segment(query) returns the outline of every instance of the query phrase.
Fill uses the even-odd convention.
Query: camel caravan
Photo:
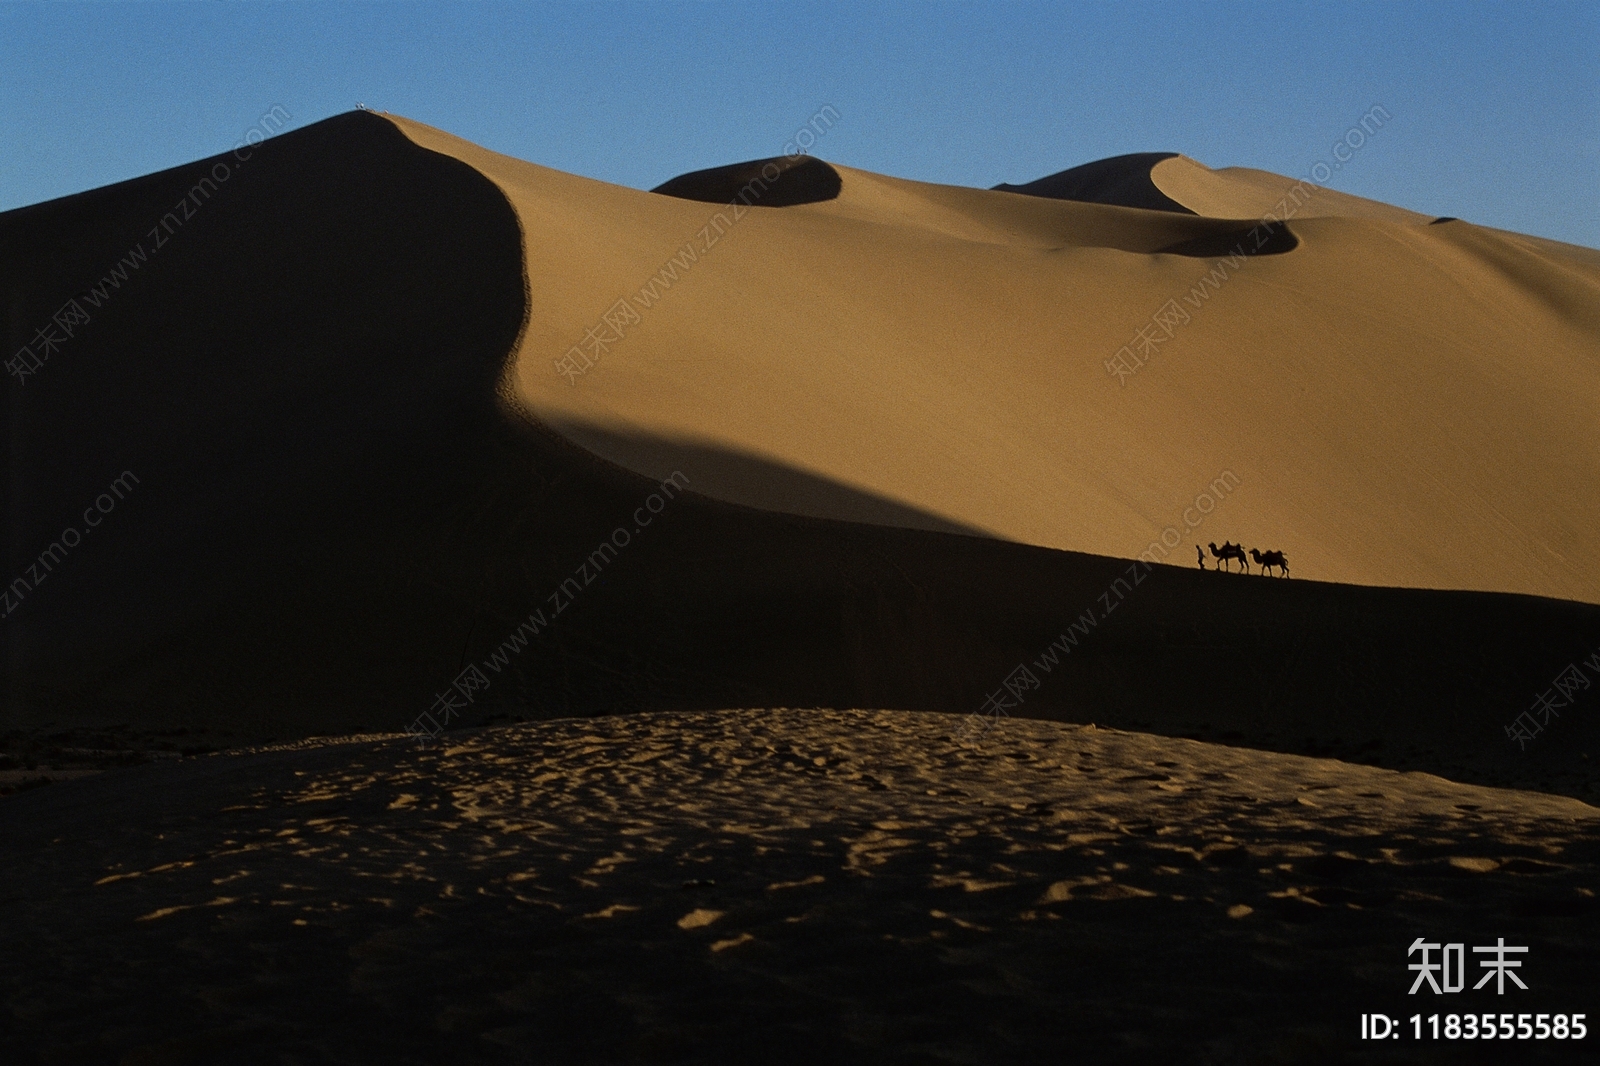
[[[1254,561],[1264,575],[1274,569],[1278,570],[1281,576],[1287,578],[1290,572],[1283,551],[1271,550],[1263,552],[1253,548],[1247,554],[1241,544],[1233,544],[1225,541],[1220,548],[1213,542],[1208,543],[1211,554],[1216,560],[1215,568],[1219,570],[1231,570],[1230,562],[1237,559],[1246,574],[1250,572],[1250,561]],[[1198,563],[1201,569],[1206,569],[1204,552],[1196,545]]]

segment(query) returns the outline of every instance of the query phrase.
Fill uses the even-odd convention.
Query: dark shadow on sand
[[[944,530],[934,517],[747,456],[640,439],[622,449],[681,468],[691,486],[642,529],[634,516],[657,486],[550,433],[508,420],[494,393],[528,307],[518,220],[493,183],[462,163],[416,147],[383,118],[355,113],[272,139],[24,386],[8,380],[3,404],[6,575],[18,576],[125,469],[140,485],[0,625],[7,720],[175,723],[250,737],[365,727],[398,730],[429,709],[467,663],[484,663],[534,610],[549,623],[473,703],[467,721],[723,706],[838,706],[970,712],[1090,611],[1096,620],[1013,712],[1429,770],[1463,780],[1585,794],[1600,715],[1573,712],[1522,753],[1502,731],[1566,663],[1600,645],[1600,607],[1520,596],[1369,588],[1232,576],[1164,566],[1130,575],[1130,561],[1035,548]],[[0,216],[7,345],[14,350],[72,294],[93,283],[211,168],[212,160]],[[756,468],[771,482],[774,501],[849,497],[887,525],[842,523],[720,503],[694,494],[695,478]],[[620,528],[629,542],[558,609],[552,596]]]
[[[1091,162],[1020,185],[1002,184],[994,186],[993,190],[1032,196],[1157,210],[1192,215],[1196,213],[1169,197],[1158,188],[1149,175],[1155,165],[1178,154],[1170,152],[1128,154]]]
[[[719,204],[730,204],[736,200],[748,206],[783,207],[832,200],[840,194],[842,183],[838,172],[821,160],[805,155],[755,160],[688,173],[668,180],[650,191],[683,199]]]
[[[1161,249],[1161,253],[1203,258],[1219,258],[1235,256],[1278,255],[1292,251],[1299,246],[1299,241],[1286,223],[1261,222],[1252,226],[1207,235],[1177,243]]]

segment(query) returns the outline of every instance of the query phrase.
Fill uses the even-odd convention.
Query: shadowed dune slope
[[[1192,214],[1200,214],[1171,197],[1152,181],[1152,170],[1159,162],[1176,157],[1174,153],[1134,153],[1091,162],[1020,185],[1002,184],[993,187],[995,191],[1008,192],[1034,196]]]
[[[1125,413],[1162,402],[1091,378],[1102,399],[1075,400],[1065,365],[1025,388],[1014,354],[994,350],[986,377],[930,355],[923,381],[820,328],[772,338],[763,322],[839,315],[826,241],[874,228],[891,247],[913,243],[911,227],[865,217],[915,206],[925,250],[1018,257],[1011,231],[1039,267],[1073,254],[1152,270],[1169,258],[1109,245],[1161,247],[1233,222],[902,183],[846,170],[839,201],[745,212],[714,258],[702,262],[575,386],[553,374],[541,345],[561,323],[595,322],[621,294],[607,285],[666,248],[707,206],[505,163],[510,201],[474,168],[414,143],[385,118],[356,113],[270,140],[128,279],[34,378],[4,386],[6,573],[20,579],[122,470],[139,479],[125,499],[30,588],[1,623],[7,722],[16,725],[98,720],[258,736],[411,723],[470,664],[486,674],[467,719],[762,705],[974,710],[1023,662],[1041,682],[1012,713],[1207,736],[1286,751],[1315,751],[1450,772],[1466,779],[1582,793],[1597,718],[1569,715],[1523,755],[1502,730],[1565,664],[1600,646],[1600,607],[1528,596],[1275,581],[1128,563],[1218,475],[1217,439],[1247,440],[1208,411],[1111,463],[1089,430],[1116,436]],[[210,161],[0,216],[0,259],[10,347],[107,270],[217,162]],[[1183,469],[1185,496],[1126,492],[1115,550],[1098,555],[991,534],[1031,507],[1085,516],[1084,539],[1109,540],[1092,521],[1112,497],[1048,497],[1048,489],[1094,475],[1111,488]],[[1539,289],[1547,319],[1581,318],[1587,275],[1542,252],[1463,225],[1462,262],[1490,257],[1508,277],[1567,268],[1570,285]],[[1234,461],[1244,478],[1186,541],[1236,536],[1300,498],[1293,478]],[[1014,500],[1011,511],[945,506],[945,496],[874,488],[884,464],[901,464],[904,488],[955,481],[970,500]],[[899,406],[947,414],[975,435],[963,454],[935,418],[898,455]],[[901,304],[861,299],[855,324],[878,338]],[[1056,483],[1035,484],[1043,459],[1030,453],[1066,434],[1091,453],[1053,452]],[[745,259],[782,277],[747,272],[743,295],[724,274]],[[695,324],[680,317],[720,290],[727,301]],[[785,269],[753,253],[787,233]],[[722,434],[689,417],[721,399]],[[441,135],[405,125],[417,140],[472,154]],[[1468,545],[1483,518],[1438,535]],[[657,484],[677,470],[687,482],[666,501]],[[842,404],[864,422],[846,426],[820,400]],[[968,466],[988,453],[1021,468]],[[958,393],[994,416],[980,427]],[[1591,506],[1568,492],[1554,514]],[[1057,325],[1095,318],[1086,305]]]
[[[467,161],[502,188],[524,224],[534,305],[505,387],[528,414],[597,454],[659,479],[667,460],[608,452],[604,433],[652,437],[761,457],[1011,542],[1132,558],[1180,518],[1221,471],[1233,471],[1243,486],[1205,520],[1205,537],[1286,551],[1296,576],[1370,585],[1515,592],[1600,603],[1600,458],[1594,413],[1600,394],[1600,255],[1459,223],[1436,227],[1407,212],[1355,213],[1331,190],[1312,190],[1284,233],[1249,232],[1250,181],[1173,156],[1151,171],[1181,200],[1188,180],[1232,220],[923,184],[837,167],[843,186],[835,199],[786,207],[718,208],[605,185],[496,155],[422,125],[395,119],[416,142]],[[771,506],[762,488],[727,469],[696,483],[696,490],[735,503]],[[1225,250],[1200,239],[1230,235],[1240,241],[1296,240],[1291,251],[1196,261],[1192,253]],[[1107,363],[1144,331],[1148,363],[1121,379]],[[624,339],[599,349],[589,334],[625,301]],[[563,375],[556,362],[586,338],[599,361],[580,375]],[[793,509],[816,517],[874,521],[865,513],[796,503]]]
[[[841,180],[837,171],[823,161],[806,156],[796,156],[758,160],[694,172],[676,177],[656,187],[653,192],[690,200],[726,205],[750,188],[742,203],[759,203],[766,207],[779,207],[830,200],[837,196],[841,187]]]
[[[141,243],[146,257],[35,376],[6,382],[6,577],[22,577],[66,528],[86,529],[82,512],[125,470],[137,480],[127,497],[23,595],[4,622],[7,688],[15,706],[143,715],[164,704],[200,720],[297,719],[350,698],[371,705],[375,654],[396,671],[390,683],[420,688],[434,649],[430,619],[455,615],[450,601],[480,580],[474,546],[505,538],[509,531],[478,526],[476,516],[504,469],[494,469],[495,382],[525,313],[517,220],[495,189],[464,164],[415,147],[387,122],[358,113],[269,140],[243,165],[230,155],[0,216],[8,353]],[[234,168],[227,181],[201,191],[190,216],[157,246],[149,230],[221,162]]]

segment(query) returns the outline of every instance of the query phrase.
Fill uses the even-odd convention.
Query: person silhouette
[[[1200,546],[1196,544],[1197,558],[1200,569],[1205,570],[1204,557],[1205,559],[1204,553]]]

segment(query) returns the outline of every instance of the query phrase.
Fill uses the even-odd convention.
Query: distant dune
[[[1235,167],[1213,170],[1191,158],[1175,153],[1136,153],[1095,161],[1021,185],[1000,184],[994,190],[1056,199],[1236,219],[1337,216],[1407,223],[1427,223],[1429,216],[1321,187],[1309,195],[1310,183],[1259,170]]]
[[[1303,197],[1292,192],[1298,185],[1303,195],[1310,184],[1260,170],[1236,167],[1213,170],[1186,156],[1175,155],[1152,166],[1149,178],[1158,189],[1197,214],[1208,216],[1257,219],[1269,215],[1280,218],[1291,212],[1296,217],[1334,217],[1417,224],[1430,222],[1429,216],[1322,187]]]
[[[759,199],[751,199],[762,207],[781,207],[825,201],[837,197],[842,185],[838,171],[820,160],[803,155],[759,160],[684,174],[663,183],[651,191],[690,200],[725,205],[736,199],[746,187],[754,186],[760,190]]]
[[[1022,185],[1000,184],[994,190],[1049,198],[1191,214],[1201,213],[1172,198],[1153,181],[1153,169],[1161,162],[1175,157],[1175,153],[1135,153],[1087,163]]]
[[[406,725],[466,670],[502,656],[465,718],[776,705],[973,711],[1023,662],[1040,680],[1013,712],[1448,770],[1464,779],[1582,792],[1595,717],[1563,718],[1524,755],[1502,730],[1565,665],[1600,648],[1600,441],[1600,253],[1313,191],[1286,223],[1256,230],[1257,210],[1290,180],[1153,155],[1131,170],[1183,211],[923,184],[810,160],[704,170],[643,193],[512,160],[411,121],[358,112],[272,139],[222,185],[200,184],[224,156],[0,216],[7,351],[16,350],[72,296],[94,290],[180,199],[195,213],[123,279],[32,378],[5,384],[7,573],[24,583],[2,626],[8,720],[168,723],[253,736]],[[1229,540],[1287,552],[1292,581],[1196,572],[1195,545]],[[50,549],[123,470],[138,487],[68,552]],[[1119,380],[1106,365],[1141,332],[1160,339],[1143,367]],[[506,644],[541,609],[537,636]]]

